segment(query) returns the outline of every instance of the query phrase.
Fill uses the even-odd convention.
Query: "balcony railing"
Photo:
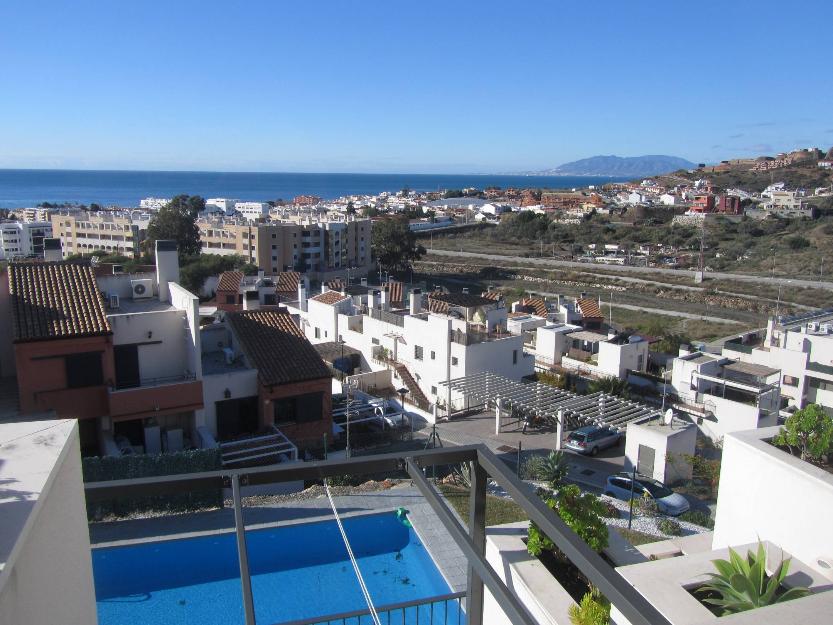
[[[179,383],[192,381],[196,379],[195,373],[185,373],[179,375],[150,378],[141,378],[135,381],[128,381],[116,382],[112,389],[119,390],[140,388]]]
[[[487,481],[490,476],[527,514],[540,529],[581,572],[623,615],[631,625],[670,625],[668,619],[580,538],[499,459],[484,445],[467,446],[436,448],[430,450],[359,457],[348,460],[328,460],[256,467],[90,483],[85,484],[86,500],[90,502],[173,492],[231,487],[243,605],[246,625],[255,625],[255,614],[241,494],[241,483],[252,486],[302,480],[319,480],[333,476],[379,474],[405,470],[467,560],[468,576],[465,617],[467,625],[482,625],[484,614],[484,591],[487,587],[512,625],[536,625],[536,621],[485,558]],[[440,494],[423,474],[429,466],[469,463],[471,479],[468,527],[461,523]],[[430,607],[441,601],[461,601],[455,597],[444,596],[427,600]],[[356,625],[361,625],[361,616],[336,615],[338,620],[356,617]],[[395,625],[389,605],[384,623]],[[332,622],[332,618],[316,617],[307,623]],[[392,609],[405,611],[410,606]]]

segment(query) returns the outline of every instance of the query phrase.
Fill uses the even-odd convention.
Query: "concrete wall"
[[[681,458],[682,454],[692,455],[695,453],[697,428],[690,424],[677,424],[673,427],[654,422],[646,424],[629,424],[627,428],[624,470],[629,471],[637,464],[640,444],[655,449],[655,455],[653,471],[650,477],[667,484],[691,478],[692,467]]]
[[[187,324],[186,342],[187,350],[188,369],[196,374],[197,379],[202,378],[201,350],[199,324],[199,298],[174,282],[168,283],[171,304],[185,313]]]
[[[179,376],[187,370],[193,372],[192,363],[187,352],[186,339],[183,328],[185,321],[183,312],[178,310],[168,310],[135,314],[119,314],[108,316],[113,331],[113,345],[138,344],[140,378],[145,379]]]
[[[808,565],[833,579],[832,569],[819,564],[820,558],[833,567],[833,534],[830,530],[831,511],[833,511],[833,474],[812,465],[769,445],[766,441],[778,432],[778,427],[727,434],[724,440],[719,493],[713,542],[713,548],[717,549],[732,545],[755,542],[759,539],[771,541]]]
[[[50,474],[30,512],[28,524],[20,534],[10,557],[0,575],[0,623],[11,625],[95,625],[97,620],[88,529],[82,481],[78,429],[76,422],[71,425],[67,439],[60,442],[56,434],[62,426],[43,436],[50,441],[45,446],[62,444],[62,448],[50,471],[47,460],[29,469]],[[33,449],[31,457],[39,461],[41,452]],[[8,532],[7,518],[3,509],[4,532]],[[22,500],[1,505],[24,505]],[[39,428],[53,422],[38,422]],[[35,495],[27,492],[29,503]]]

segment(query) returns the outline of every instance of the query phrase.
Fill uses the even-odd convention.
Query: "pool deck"
[[[405,484],[386,490],[360,492],[343,496],[333,496],[341,518],[394,510],[402,506],[410,511],[409,517],[416,532],[429,552],[453,592],[465,591],[467,579],[467,563],[465,557],[443,526],[439,519],[417,489]],[[97,548],[209,535],[234,531],[233,509],[228,508],[220,510],[120,521],[94,523],[90,525],[90,538],[93,548]],[[244,523],[249,530],[328,520],[334,519],[326,496],[307,499],[297,499],[278,503],[244,507]]]

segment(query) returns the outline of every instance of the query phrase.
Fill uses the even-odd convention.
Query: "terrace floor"
[[[353,494],[333,496],[341,518],[392,510],[403,507],[410,511],[409,517],[416,532],[428,550],[453,592],[465,591],[467,578],[467,563],[465,557],[418,490],[405,483],[386,490],[363,491],[352,489]],[[219,510],[118,521],[90,523],[90,538],[93,547],[114,546],[143,542],[151,542],[216,534],[234,531],[233,510],[229,507]],[[266,496],[244,497],[244,520],[247,530],[311,522],[332,520],[333,516],[328,500],[323,493],[302,498],[300,493],[272,498]]]

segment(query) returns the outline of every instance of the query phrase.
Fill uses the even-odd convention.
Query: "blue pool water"
[[[92,550],[99,625],[242,625],[244,621],[235,533],[221,535]],[[256,620],[263,625],[362,609],[366,606],[335,521],[327,521],[246,532]],[[375,606],[444,595],[451,591],[413,529],[404,526],[390,513],[353,517],[342,522]],[[449,625],[458,623],[456,608],[449,603]],[[404,615],[407,625],[417,622],[414,609]],[[392,623],[404,622],[400,611],[392,614]],[[434,607],[442,614],[443,604]]]

